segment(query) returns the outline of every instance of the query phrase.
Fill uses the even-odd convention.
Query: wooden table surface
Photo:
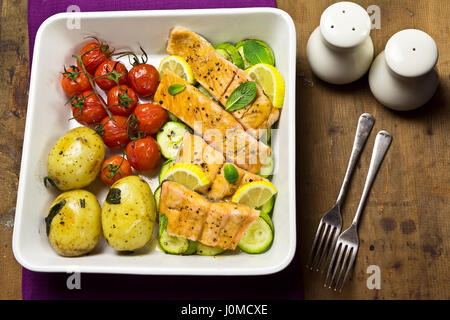
[[[381,10],[381,28],[371,33],[377,55],[391,35],[402,29],[417,28],[429,33],[437,42],[440,53],[437,69],[440,75],[440,85],[434,97],[427,105],[413,112],[394,112],[380,105],[370,93],[366,77],[350,85],[340,86],[326,84],[313,76],[306,60],[305,49],[309,34],[317,27],[322,11],[334,1],[320,0],[278,0],[278,7],[288,12],[294,20],[297,30],[297,193],[297,205],[300,263],[304,266],[320,217],[334,202],[340,187],[351,150],[358,116],[365,111],[371,113],[377,119],[374,128],[354,174],[346,200],[342,209],[344,228],[349,225],[357,206],[367,171],[376,132],[382,129],[388,130],[393,136],[393,143],[372,188],[359,230],[361,244],[352,279],[340,295],[322,287],[323,274],[302,269],[306,299],[450,299],[450,263],[449,258],[450,240],[448,236],[450,229],[450,111],[449,23],[450,7],[447,0],[366,0],[357,2],[366,8],[370,5],[378,5]],[[0,37],[1,92],[0,107],[0,191],[0,299],[21,299],[21,268],[12,256],[11,243],[27,102],[29,67],[26,11],[27,1],[3,0],[1,4]],[[381,273],[381,289],[367,289],[367,268],[371,265],[379,266]]]

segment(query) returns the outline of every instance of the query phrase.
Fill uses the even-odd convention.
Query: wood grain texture
[[[27,6],[27,1],[1,1],[0,40],[0,158],[0,285],[0,299],[21,299],[21,268],[13,256],[12,249],[12,234],[21,157],[28,95],[29,64],[28,57]]]
[[[334,1],[318,0],[304,0],[300,1],[278,0],[278,7],[288,12],[294,19],[297,31],[297,164],[297,204],[300,262],[304,267],[321,216],[334,203],[340,188],[352,147],[358,116],[364,112],[370,112],[376,119],[375,126],[361,157],[342,210],[344,229],[349,226],[357,207],[367,172],[376,133],[383,128],[392,134],[393,142],[373,186],[361,222],[359,230],[361,244],[352,279],[340,294],[323,287],[324,275],[302,268],[306,299],[450,299],[450,263],[449,258],[450,240],[448,236],[450,229],[450,160],[449,31],[449,21],[450,7],[448,1],[439,0],[355,1],[366,8],[370,5],[378,5],[381,9],[381,29],[371,31],[376,54],[381,52],[390,36],[403,29],[418,28],[430,34],[438,44],[440,56],[437,68],[440,75],[440,86],[432,100],[422,108],[412,112],[394,112],[380,105],[371,94],[366,77],[350,85],[340,86],[327,84],[312,75],[306,59],[306,45],[310,34],[319,25],[320,15]],[[380,290],[369,290],[365,284],[369,276],[366,272],[369,265],[379,265],[382,281]]]
[[[343,209],[344,228],[348,226],[357,207],[367,171],[375,135],[380,129],[387,129],[393,136],[394,140],[372,189],[360,226],[361,246],[352,279],[340,295],[322,287],[323,275],[303,270],[306,299],[450,299],[450,265],[449,260],[450,148],[449,45],[448,0],[398,0],[356,1],[364,7],[374,4],[381,8],[381,29],[371,31],[376,54],[382,51],[388,38],[397,31],[408,28],[419,28],[430,34],[438,44],[440,56],[437,68],[440,75],[440,86],[434,98],[424,107],[416,111],[404,113],[390,111],[376,102],[369,90],[366,77],[350,85],[338,86],[326,84],[312,75],[306,59],[305,50],[309,34],[318,26],[321,12],[334,1],[323,0],[277,0],[278,7],[286,11],[293,17],[297,30],[298,51],[297,62],[297,204],[300,263],[304,265],[320,217],[334,202],[340,187],[351,150],[358,117],[362,112],[369,112],[376,117],[375,126],[355,172]],[[1,94],[0,105],[0,190],[0,299],[21,299],[21,269],[11,252],[11,238],[27,102],[28,80],[27,1],[2,0],[1,5],[0,38],[0,90]],[[382,284],[380,290],[369,290],[366,286],[368,265],[378,265],[381,269]]]

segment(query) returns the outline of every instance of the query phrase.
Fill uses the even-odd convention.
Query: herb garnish
[[[252,40],[247,40],[243,45],[243,50],[245,58],[253,65],[260,63],[270,64],[273,65],[273,60],[269,55],[265,47],[256,41]]]
[[[164,214],[160,214],[159,219],[160,225],[159,232],[159,236],[161,236],[164,231],[165,230],[167,226],[168,220],[167,216]]]
[[[85,199],[80,199],[79,202],[80,200],[80,204],[81,208],[85,208]]]
[[[110,204],[120,204],[121,200],[121,190],[117,188],[111,188],[109,191],[105,201]]]
[[[66,204],[66,200],[62,200],[50,208],[48,216],[45,218],[46,228],[46,232],[47,236],[49,235],[51,223],[53,219],[60,211],[64,206]]]
[[[257,90],[255,82],[251,81],[243,83],[236,88],[231,94],[227,100],[225,105],[225,109],[230,112],[238,110],[245,107],[251,103],[252,103],[256,96]]]
[[[224,175],[226,179],[229,183],[234,184],[237,182],[239,176],[238,172],[236,168],[233,164],[226,164],[224,167]]]
[[[175,95],[183,91],[186,87],[186,85],[184,84],[173,84],[168,87],[168,90],[169,94],[174,95]]]

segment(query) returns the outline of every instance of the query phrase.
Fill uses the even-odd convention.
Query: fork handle
[[[357,162],[360,156],[362,150],[365,144],[374,124],[375,119],[371,114],[365,113],[359,117],[359,119],[355,137],[352,151],[347,168],[343,182],[336,203],[339,206],[341,206],[347,190],[349,183]]]
[[[357,211],[353,220],[353,224],[357,226],[366,201],[370,191],[370,189],[377,174],[384,157],[387,152],[392,140],[391,135],[387,131],[381,130],[377,135],[375,141],[371,160],[365,184],[359,205],[358,206]]]

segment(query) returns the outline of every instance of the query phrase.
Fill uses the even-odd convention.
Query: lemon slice
[[[250,78],[256,82],[260,86],[276,108],[282,108],[284,103],[285,89],[284,79],[278,70],[274,67],[268,64],[259,63],[253,66],[246,70],[246,71]]]
[[[158,70],[161,78],[166,70],[170,70],[185,80],[192,84],[195,82],[194,76],[192,70],[186,60],[179,56],[172,55],[163,59],[160,64]]]
[[[164,180],[168,180],[176,182],[183,185],[191,190],[195,190],[199,188],[209,184],[210,182],[208,178],[199,165],[184,163],[178,163],[169,168],[164,177]]]
[[[249,206],[249,207],[256,208],[261,207],[265,203],[271,199],[271,197],[275,195],[277,191],[273,184],[268,181],[256,181],[245,184],[236,191],[231,200],[233,202]]]

